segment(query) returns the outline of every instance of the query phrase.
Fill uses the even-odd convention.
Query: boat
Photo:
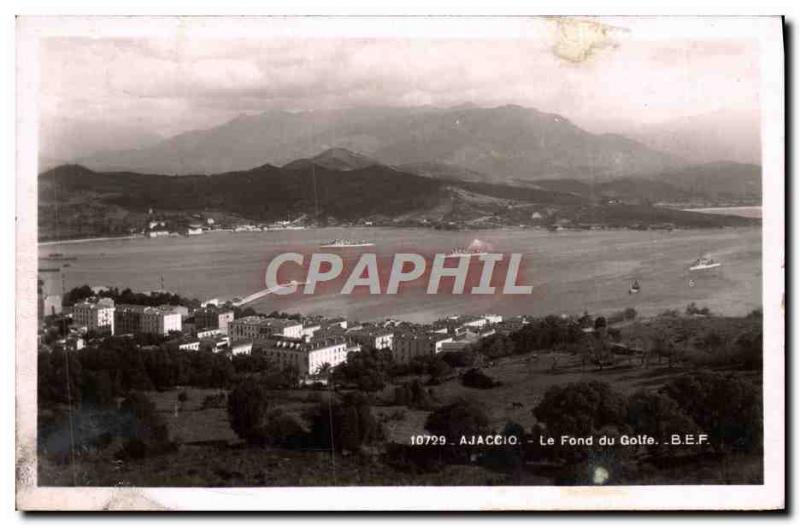
[[[641,288],[639,281],[635,279],[628,292],[630,294],[636,294],[640,292]]]
[[[446,255],[445,258],[452,258],[473,257],[477,256],[486,255],[487,252],[477,249],[466,249],[456,248]]]
[[[466,249],[460,248],[456,248],[446,255],[445,258],[457,258],[481,256],[488,254],[487,249],[488,245],[480,240],[474,239]]]
[[[325,244],[321,245],[322,248],[346,248],[363,247],[367,247],[374,246],[374,243],[362,240],[355,241],[351,240],[343,239],[335,239]]]
[[[701,257],[696,260],[692,264],[689,268],[690,271],[706,270],[719,267],[722,265],[718,262],[711,258],[705,257]]]

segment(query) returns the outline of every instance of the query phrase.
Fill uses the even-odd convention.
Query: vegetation
[[[150,208],[170,211],[169,224],[175,230],[185,229],[191,214],[209,210],[257,221],[269,221],[304,215],[315,218],[315,223],[353,222],[366,218],[381,218],[390,221],[419,210],[433,210],[444,202],[463,200],[465,195],[524,204],[546,204],[558,211],[547,216],[548,225],[563,219],[579,229],[592,224],[628,228],[644,228],[666,224],[677,227],[700,228],[757,224],[755,220],[730,216],[694,213],[633,202],[610,205],[573,193],[508,185],[441,180],[398,171],[386,166],[374,165],[341,171],[314,165],[292,170],[265,165],[250,170],[211,175],[191,175],[182,177],[124,172],[100,173],[75,165],[63,165],[39,176],[39,229],[43,239],[128,234],[144,230]],[[530,210],[523,211],[518,207],[496,206],[487,211],[496,217],[500,225],[532,224]],[[440,217],[438,224],[471,221],[477,216],[468,213],[470,201],[464,201],[465,206],[457,206],[449,216]]]
[[[500,385],[500,382],[499,382],[487,375],[479,369],[473,368],[467,371],[462,375],[461,379],[463,386],[479,389],[490,389]]]
[[[173,293],[156,291],[149,293],[142,293],[134,292],[128,288],[121,291],[114,287],[101,290],[95,293],[89,285],[83,285],[69,290],[64,296],[62,301],[64,306],[71,306],[85,299],[95,296],[112,299],[117,304],[127,304],[151,306],[170,305],[175,306],[182,305],[193,309],[200,307],[200,301],[195,299],[189,299]]]
[[[471,349],[395,364],[389,351],[367,348],[331,371],[331,383],[321,389],[297,386],[297,371],[276,368],[260,351],[233,357],[208,351],[180,351],[170,337],[144,346],[132,338],[98,338],[80,351],[55,350],[39,353],[39,441],[41,480],[80,485],[151,480],[151,484],[222,485],[317,485],[329,475],[312,476],[306,466],[329,466],[333,455],[344,480],[354,484],[444,483],[455,484],[593,484],[594,469],[600,465],[610,473],[607,483],[759,483],[762,478],[761,317],[728,318],[675,314],[645,319],[620,310],[623,323],[613,326],[617,316],[531,319],[518,330],[486,338]],[[614,446],[541,447],[539,440],[563,435],[605,437],[615,440]],[[499,435],[517,437],[517,442],[501,446],[461,445],[461,438]],[[707,446],[668,446],[664,439],[674,434],[708,434]],[[655,436],[659,443],[620,446],[621,436]],[[409,436],[445,436],[448,444],[411,445]],[[734,472],[724,467],[732,462],[741,468]]]

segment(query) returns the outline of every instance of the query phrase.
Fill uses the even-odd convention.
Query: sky
[[[593,132],[610,130],[624,123],[646,124],[733,108],[740,112],[757,114],[759,105],[758,47],[752,39],[644,38],[593,26],[580,28],[556,26],[554,30],[524,38],[363,38],[117,38],[45,38],[40,45],[40,123],[54,129],[66,122],[98,123],[103,130],[121,129],[167,137],[188,130],[214,126],[242,114],[278,109],[295,111],[370,106],[449,106],[468,103],[484,106],[515,104],[561,114]]]

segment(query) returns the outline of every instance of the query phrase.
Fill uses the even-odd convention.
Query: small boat
[[[362,240],[355,241],[351,240],[343,239],[335,239],[325,244],[321,245],[322,248],[346,248],[363,247],[367,247],[374,246],[374,243]]]
[[[466,249],[459,248],[453,249],[450,253],[445,256],[445,258],[455,258],[472,257],[484,255],[488,253],[487,251],[488,245],[480,240],[474,239]]]
[[[487,252],[481,250],[471,249],[464,249],[456,248],[446,255],[445,258],[455,258],[472,257],[479,256],[487,254]]]
[[[715,261],[714,259],[705,257],[700,257],[690,266],[689,270],[692,271],[705,270],[720,267],[721,263]]]
[[[636,294],[640,292],[641,288],[641,287],[638,280],[634,280],[634,281],[630,288],[629,289],[628,293],[631,294]]]

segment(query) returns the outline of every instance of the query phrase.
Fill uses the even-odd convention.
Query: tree
[[[268,436],[268,426],[269,420],[268,415],[271,405],[268,391],[258,379],[248,378],[235,387],[228,397],[228,414],[232,429],[239,437],[252,444],[264,444]]]
[[[167,426],[161,417],[156,411],[155,405],[144,394],[133,392],[123,402],[120,409],[122,420],[121,433],[125,440],[122,449],[116,454],[120,458],[141,458],[153,454],[161,453],[169,449],[172,445],[169,440],[169,434]]]
[[[628,400],[626,421],[636,433],[649,435],[655,438],[660,444],[649,447],[650,451],[659,456],[668,454],[673,456],[676,447],[666,444],[667,438],[673,434],[681,434],[696,433],[700,431],[695,422],[683,411],[675,400],[663,393],[641,390],[631,395]]]
[[[464,373],[461,379],[463,385],[467,387],[482,389],[490,389],[501,384],[477,368],[473,368]]]
[[[433,400],[431,395],[425,388],[419,380],[416,379],[408,383],[395,387],[394,400],[395,404],[417,409],[428,410],[433,406]]]
[[[626,406],[625,399],[606,383],[597,381],[586,381],[553,386],[546,391],[543,398],[533,411],[536,418],[547,426],[547,431],[553,436],[563,435],[584,436],[592,434],[607,426],[625,426]]]
[[[394,364],[390,351],[386,349],[365,348],[360,352],[349,354],[346,362],[336,367],[333,374],[335,381],[355,384],[361,391],[373,392],[382,390]]]
[[[311,410],[308,416],[311,426],[309,441],[316,447],[338,451],[358,451],[361,447],[377,441],[383,437],[383,432],[373,415],[366,397],[360,393],[348,393],[342,399],[319,404]]]
[[[439,354],[440,359],[452,367],[467,367],[473,365],[475,362],[475,353],[470,350],[463,350],[459,351],[450,351]]]
[[[432,434],[446,437],[448,441],[457,444],[462,436],[466,436],[483,434],[488,430],[489,420],[482,406],[472,400],[464,399],[459,399],[431,413],[426,420],[425,429]]]
[[[519,424],[510,420],[506,424],[500,434],[505,437],[517,436],[518,442],[514,445],[506,445],[499,447],[494,446],[490,447],[483,460],[486,465],[493,468],[501,470],[505,472],[518,470],[523,464],[526,439],[526,434],[524,428]]]
[[[762,446],[762,403],[760,390],[747,379],[715,372],[699,372],[682,375],[664,385],[663,392],[675,400],[682,409],[696,422],[698,426],[709,434],[710,442],[715,448],[721,451],[736,450],[752,452]]]

